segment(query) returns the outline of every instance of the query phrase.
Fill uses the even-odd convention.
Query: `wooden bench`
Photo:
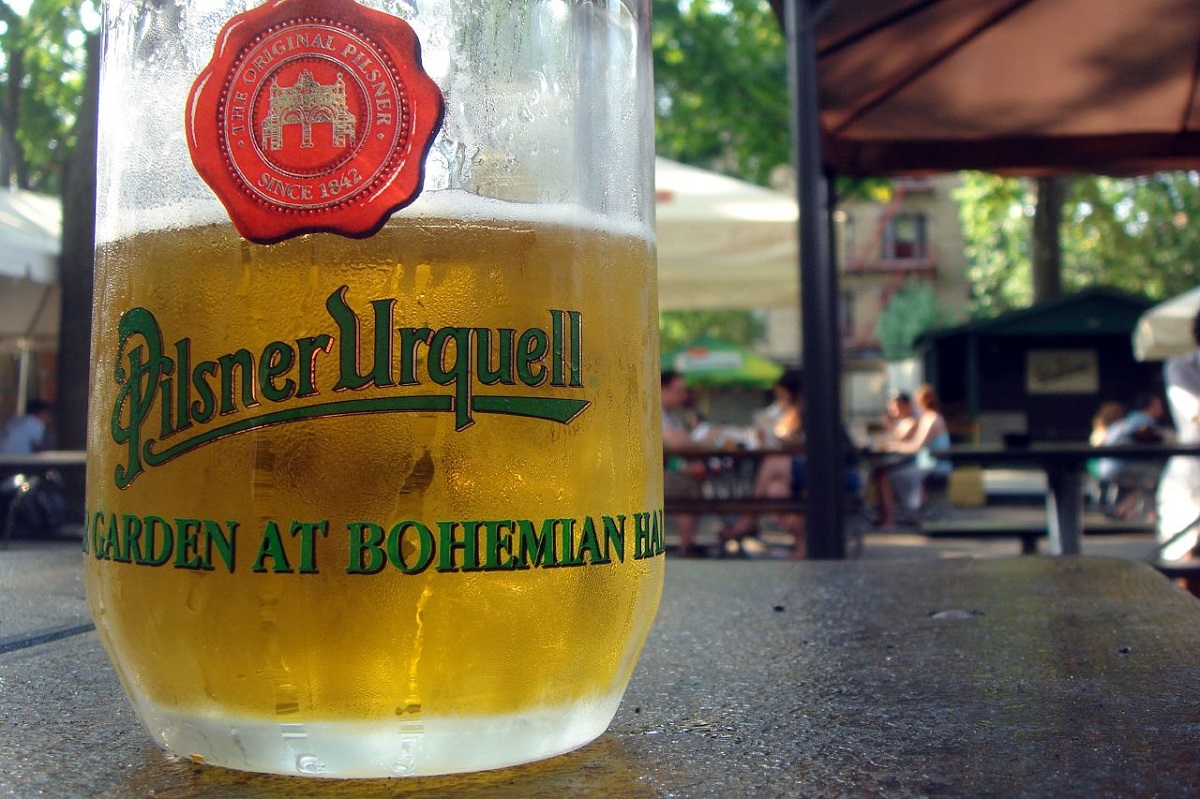
[[[703,515],[703,514],[726,515],[750,513],[759,514],[804,513],[804,503],[789,499],[767,499],[748,497],[734,497],[730,498],[669,498],[665,500],[665,510],[667,514],[678,513]]]
[[[684,514],[729,516],[749,514],[759,515],[784,514],[805,514],[805,502],[792,499],[772,499],[749,497],[703,497],[699,498],[666,498],[665,511],[668,517],[674,514]],[[852,558],[860,557],[863,547],[863,520],[860,501],[855,497],[847,495],[845,499],[843,526],[846,556]]]
[[[1021,541],[1021,554],[1037,554],[1037,540],[1048,536],[1047,519],[1021,516],[1008,513],[999,512],[993,517],[967,519],[949,518],[926,521],[920,529],[921,534],[933,538],[968,538],[977,539],[1016,538]],[[1083,523],[1084,535],[1154,534],[1155,524],[1137,520],[1117,520],[1100,517],[1093,518],[1089,516]]]
[[[1155,560],[1150,562],[1151,566],[1170,579],[1200,579],[1200,560],[1194,559],[1193,560],[1179,561]]]
[[[668,519],[674,515],[689,514],[698,516],[711,515],[726,517],[748,514],[760,515],[792,513],[804,513],[804,506],[791,499],[762,499],[750,497],[711,497],[677,498],[666,497],[664,508]],[[725,541],[721,540],[717,542],[716,554],[721,557],[726,556]],[[714,550],[696,542],[695,546],[711,555]],[[742,542],[738,540],[738,553],[743,553]]]

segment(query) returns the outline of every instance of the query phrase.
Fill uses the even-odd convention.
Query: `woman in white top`
[[[903,440],[891,440],[885,443],[885,451],[917,456],[912,460],[887,471],[887,479],[879,481],[881,511],[880,526],[892,526],[896,520],[897,506],[902,503],[905,510],[915,514],[920,508],[923,497],[923,483],[925,476],[934,471],[948,473],[951,467],[948,462],[934,460],[929,454],[930,449],[944,449],[950,445],[950,437],[935,389],[930,384],[922,384],[913,394],[918,413],[916,425],[911,434]]]
[[[1200,519],[1200,458],[1176,456],[1169,460],[1159,482],[1157,493],[1159,556],[1167,560],[1184,560],[1194,556],[1198,544],[1197,523]],[[1169,359],[1164,366],[1167,399],[1177,432],[1177,441],[1181,444],[1200,444],[1200,349],[1190,354]],[[1193,340],[1200,346],[1200,313],[1193,320]]]

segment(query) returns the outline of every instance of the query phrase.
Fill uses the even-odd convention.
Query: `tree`
[[[876,330],[884,360],[897,361],[911,357],[914,353],[914,342],[924,332],[940,325],[946,321],[946,316],[939,308],[934,291],[927,283],[912,281],[903,285],[892,297],[880,316]]]
[[[761,314],[745,310],[681,310],[661,312],[659,318],[661,352],[666,352],[682,346],[701,336],[707,336],[722,339],[748,348],[762,340],[767,328]]]
[[[1064,193],[1060,228],[1062,289],[1072,291],[1092,285],[1108,285],[1159,300],[1194,287],[1200,256],[1200,228],[1191,222],[1200,218],[1200,172],[1172,172],[1132,178],[1075,176]],[[964,173],[964,185],[957,196],[967,247],[968,277],[972,284],[974,314],[986,316],[1030,304],[1034,299],[1031,269],[1034,236],[1032,226],[1037,200],[1033,181],[979,173]]]
[[[1085,181],[1077,180],[1063,234],[1064,254],[1064,274],[1076,287],[1097,282],[1160,299],[1180,293],[1196,286],[1200,270],[1200,172],[1172,172],[1125,179],[1100,177]]]
[[[54,194],[61,186],[62,171],[74,146],[74,128],[85,71],[85,18],[96,21],[94,7],[78,0],[31,0],[25,13],[18,13],[12,0],[0,0],[0,184]]]
[[[33,0],[23,10],[10,0],[0,0],[0,179],[2,185],[62,195],[62,247],[60,263],[62,306],[59,341],[56,408],[58,445],[81,450],[86,444],[87,399],[95,204],[95,104],[99,67],[99,34],[86,32],[99,24],[95,7],[86,0]]]
[[[1057,297],[1062,293],[1062,252],[1061,241],[1063,205],[1069,184],[1066,178],[1059,176],[1047,176],[1036,179],[1036,200],[1031,233],[1031,278],[1033,302],[1038,303]]]
[[[89,347],[92,314],[96,195],[97,113],[100,57],[99,34],[90,34],[87,39],[87,67],[76,128],[74,132],[75,143],[63,182],[62,210],[63,214],[60,278],[62,304],[57,365],[57,429],[59,446],[70,449],[84,449],[87,439]]]
[[[1028,273],[1030,258],[1030,233],[1034,204],[1026,184],[1021,180],[984,173],[967,172],[963,174],[963,185],[956,194],[966,247],[967,276],[972,288],[972,312],[978,316],[993,316],[1013,308],[1027,306],[1033,299]]]
[[[653,45],[657,107],[656,140],[658,155],[767,186],[781,169],[790,180],[791,152],[791,112],[787,51],[782,27],[766,0],[653,0]],[[660,315],[660,328],[664,348],[707,332],[750,347],[765,334],[760,316],[744,311],[701,311]],[[883,201],[891,194],[889,180],[838,177],[838,195],[856,195]]]
[[[653,45],[657,110],[656,143],[659,154],[681,162],[729,174],[762,185],[768,185],[773,169],[790,163],[790,109],[786,47],[781,27],[766,0],[653,0]]]
[[[653,50],[656,90],[656,144],[658,154],[684,163],[724,173],[762,185],[769,184],[773,170],[790,163],[790,110],[785,42],[778,21],[764,0],[653,0]],[[762,315],[742,310],[691,310],[660,313],[661,346],[665,352],[705,334],[750,347],[766,335]]]

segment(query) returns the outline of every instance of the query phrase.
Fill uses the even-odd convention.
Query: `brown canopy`
[[[1200,166],[1200,2],[1196,0],[834,0],[814,5],[821,136],[824,164],[843,174],[880,175],[975,169],[1033,175],[1057,172],[1138,173]],[[772,0],[777,12],[787,0]]]
[[[832,266],[825,211],[828,194],[820,184],[822,168],[850,175],[889,175],[973,169],[1031,175],[1078,172],[1132,174],[1200,166],[1200,110],[1196,91],[1200,62],[1200,0],[770,0],[787,29],[791,54],[800,228],[801,303],[806,391],[806,434],[811,496],[834,496],[838,493],[840,400],[836,270]],[[812,558],[843,557],[842,512],[839,503],[811,503],[808,509],[808,548]]]

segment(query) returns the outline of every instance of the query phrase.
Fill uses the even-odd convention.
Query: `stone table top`
[[[1184,796],[1200,792],[1200,602],[1138,562],[1090,557],[809,562],[671,561],[659,617],[609,732],[578,751],[536,764],[466,776],[380,781],[329,781],[238,773],[178,760],[157,749],[135,719],[87,617],[76,544],[16,542],[0,552],[0,796],[211,797],[539,796],[678,797],[781,796]]]

